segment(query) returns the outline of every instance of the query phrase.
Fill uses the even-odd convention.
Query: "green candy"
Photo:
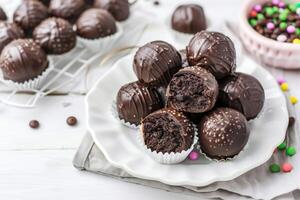
[[[258,20],[262,20],[265,19],[264,15],[260,13],[258,15],[257,13],[257,18]]]
[[[281,143],[277,148],[280,150],[282,150],[286,149],[286,145],[287,147],[286,142]]]
[[[269,168],[270,172],[273,173],[277,173],[281,171],[281,169],[279,165],[277,164],[271,164]]]
[[[251,20],[249,22],[251,26],[256,26],[257,24],[257,20],[253,19],[249,19]]]
[[[282,21],[286,21],[287,19],[287,14],[283,13],[282,12],[279,16],[279,19]]]
[[[268,16],[272,16],[274,14],[274,10],[272,8],[268,7],[267,7],[265,11],[266,11],[266,13]]]
[[[285,30],[287,27],[287,23],[283,22],[281,22],[279,26],[281,28],[279,29]]]
[[[273,12],[276,13],[279,11],[278,7],[274,6],[273,8]]]
[[[294,4],[296,8],[300,8],[300,2],[297,2]]]
[[[300,33],[300,29],[298,28],[296,28],[296,35],[298,35],[299,37]]]
[[[288,147],[286,150],[286,155],[288,156],[292,156],[296,154],[296,150],[295,147]]]
[[[289,8],[292,12],[296,12],[297,6],[296,8],[295,4],[291,4],[290,3]]]

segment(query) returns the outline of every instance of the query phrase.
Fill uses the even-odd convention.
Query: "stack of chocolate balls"
[[[35,79],[48,68],[49,61],[46,54],[53,55],[61,55],[71,51],[76,46],[77,40],[77,36],[87,39],[100,39],[113,34],[117,32],[116,21],[125,21],[129,16],[129,5],[128,0],[95,0],[91,1],[79,0],[23,0],[14,13],[12,22],[8,22],[5,12],[0,8],[0,67],[4,75],[4,79],[20,83]]]
[[[179,153],[190,148],[195,134],[198,134],[201,150],[207,157],[218,160],[224,160],[232,158],[239,154],[247,143],[249,135],[249,129],[247,121],[256,118],[263,106],[265,97],[263,88],[257,79],[247,74],[235,72],[236,64],[236,52],[232,41],[222,33],[202,31],[194,35],[185,49],[179,52],[171,45],[162,41],[153,41],[139,48],[134,57],[133,69],[137,77],[138,81],[122,86],[117,95],[117,110],[121,119],[128,123],[140,126],[145,145],[152,151],[167,153]]]

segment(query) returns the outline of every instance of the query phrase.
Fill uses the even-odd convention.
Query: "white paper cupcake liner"
[[[74,48],[69,51],[62,54],[52,54],[48,55],[49,59],[51,58],[54,63],[58,60],[62,58],[63,57],[65,58],[66,57],[68,58],[73,56],[74,57],[76,51],[79,51],[77,50],[78,46],[78,41],[76,41],[76,44]]]
[[[161,152],[157,153],[156,151],[152,151],[149,149],[147,147],[144,143],[144,142],[141,129],[139,134],[137,134],[137,140],[138,142],[141,146],[147,153],[150,156],[156,161],[162,164],[174,164],[183,162],[189,155],[194,148],[198,141],[198,135],[197,137],[198,132],[196,127],[194,126],[195,131],[193,141],[193,143],[189,149],[181,152],[179,153],[173,153],[175,152],[169,153],[163,153]]]
[[[26,81],[22,83],[15,82],[11,80],[3,80],[4,85],[5,84],[9,87],[15,89],[19,91],[34,90],[38,89],[42,86],[41,85],[53,68],[53,63],[52,59],[48,57],[48,66],[46,70],[41,74],[35,78],[31,80]]]
[[[139,125],[131,124],[130,122],[126,122],[125,120],[120,118],[117,111],[117,107],[115,106],[117,106],[115,101],[113,101],[111,107],[111,112],[114,118],[118,120],[119,122],[120,120],[120,123],[127,127],[134,129],[137,129],[141,126]]]
[[[117,25],[117,32],[112,35],[107,36],[102,38],[96,39],[87,39],[77,36],[78,42],[79,42],[86,46],[91,52],[96,52],[103,51],[103,49],[108,49],[113,46],[114,42],[121,37],[123,33],[123,29],[121,25],[118,22]]]

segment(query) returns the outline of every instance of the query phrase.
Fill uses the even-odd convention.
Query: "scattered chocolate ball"
[[[34,129],[40,128],[39,127],[40,125],[38,121],[36,120],[32,120],[29,122],[29,126]]]
[[[195,67],[188,67],[182,69],[174,75],[168,87],[167,92],[167,105],[179,111],[191,113],[202,113],[211,110],[214,106],[218,96],[218,84],[214,76],[207,70],[203,68],[193,66]]]
[[[24,33],[22,29],[14,23],[7,22],[1,21],[0,22],[0,53],[1,53],[4,47],[12,41],[16,39],[22,38],[24,37]]]
[[[94,0],[94,7],[104,9],[111,13],[115,19],[115,20],[119,21],[123,21],[127,19],[129,17],[130,13],[130,6],[128,0]]]
[[[201,31],[206,29],[207,27],[206,19],[203,8],[200,6],[196,4],[187,4],[185,5],[181,5],[175,9],[174,13],[173,13],[171,21],[172,27],[175,30],[184,33],[190,34],[194,34]]]
[[[25,32],[27,34],[30,36],[34,28],[38,25],[45,19],[48,17],[48,11],[47,7],[40,2],[39,1],[31,0],[27,0],[22,2],[22,4],[18,7],[14,13],[13,18],[14,22],[20,26]]]
[[[156,6],[160,5],[160,2],[159,1],[155,1],[152,3]]]
[[[190,41],[187,47],[187,58],[190,66],[200,66],[210,71],[217,79],[221,79],[235,71],[236,65],[236,54],[233,42],[230,39],[230,38],[221,33],[205,31],[201,31],[194,36]]]
[[[0,20],[2,21],[6,21],[7,20],[7,16],[3,9],[0,7]]]
[[[29,39],[17,39],[7,45],[2,51],[0,59],[0,67],[2,71],[4,79],[9,80],[16,82],[22,83],[29,80],[33,79],[39,76],[48,66],[48,62],[47,57],[45,53],[38,44],[36,44],[33,40]]]
[[[117,97],[117,109],[119,116],[119,118],[124,120],[125,122],[129,122],[136,125],[139,125],[142,119],[151,113],[163,107],[163,105],[159,93],[155,89],[151,87],[147,87],[146,85],[139,82],[132,82],[122,86],[118,92]]]
[[[153,113],[149,115],[142,120],[141,127],[141,132],[144,140],[144,144],[152,151],[160,152],[165,153],[176,153],[181,152],[190,149],[193,143],[194,134],[195,130],[192,124],[184,114],[173,109],[169,108],[164,108]]]
[[[44,49],[47,54],[62,54],[67,52],[71,50],[75,47],[76,43],[76,33],[73,29],[72,25],[67,21],[61,18],[56,18],[52,17],[54,18],[49,18],[45,20],[34,29],[33,36],[34,40]]]
[[[221,160],[224,159],[232,158],[241,152],[248,140],[250,131],[247,122],[246,118],[239,112],[233,109],[227,108],[218,108],[208,113],[208,114],[203,117],[198,125],[200,147],[203,153],[205,153],[209,158]]]
[[[174,74],[180,69],[182,64],[181,61],[181,57],[178,51],[171,45],[163,41],[153,41],[139,48],[134,57],[133,66],[134,71],[140,81],[147,84],[156,85],[162,85],[166,86],[169,82]]]
[[[102,9],[92,8],[88,10],[82,13],[82,14],[78,19],[76,23],[77,29],[77,34],[81,37],[87,39],[96,39],[105,37],[111,35],[115,34],[117,32],[117,28],[116,23],[114,19],[110,13]]]
[[[69,116],[71,117],[68,117],[66,121],[68,125],[73,126],[75,126],[77,123],[77,118],[73,116]]]
[[[66,19],[67,20],[71,22],[75,22],[76,20],[83,11],[84,11],[85,7],[85,1],[83,0],[51,0],[49,7],[50,12],[53,16]]]
[[[231,75],[222,80],[219,87],[219,101],[222,106],[229,107],[237,110],[244,114],[247,120],[254,119],[259,114],[263,107],[265,99],[264,89],[258,80],[253,76],[242,73],[236,73],[235,75]]]
[[[189,64],[187,60],[186,49],[181,49],[183,50],[179,50],[179,51],[181,57],[182,63],[182,67],[189,67]]]
[[[295,117],[289,117],[289,120],[288,127],[292,127],[295,123],[296,119],[295,121]]]

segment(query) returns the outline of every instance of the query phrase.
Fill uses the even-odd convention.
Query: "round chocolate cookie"
[[[247,122],[246,118],[239,112],[233,109],[227,108],[218,108],[208,113],[208,114],[203,117],[198,125],[200,147],[202,151],[207,156],[213,159],[224,159],[231,158],[235,156],[240,153],[246,144],[248,140],[250,132]]]
[[[190,66],[200,66],[205,68],[211,72],[217,79],[221,79],[235,71],[236,65],[236,54],[233,42],[228,37],[221,33],[215,32],[201,31],[194,36],[189,43],[187,47],[187,58]]]
[[[3,9],[0,7],[0,20],[2,21],[6,21],[7,20],[7,16]]]
[[[35,78],[39,76],[48,66],[48,61],[46,55],[39,45],[34,42],[33,40],[29,39],[19,39],[13,41],[4,48],[1,54],[0,61],[0,67],[3,73],[4,79],[8,80],[12,80],[12,81],[21,83]]]
[[[206,29],[207,27],[206,18],[202,7],[198,5],[194,4],[188,4],[186,5],[181,5],[177,7],[172,16],[171,23],[172,21],[172,28],[175,30],[183,33],[194,34],[201,31]]]
[[[14,22],[20,26],[25,32],[27,34],[30,36],[34,28],[38,25],[45,19],[48,17],[48,11],[47,7],[40,2],[35,0],[27,0],[22,2],[22,4],[18,7],[14,13],[13,18]]]
[[[186,49],[181,49],[183,50],[179,50],[179,51],[181,57],[182,63],[182,67],[189,67],[189,64],[187,60]]]
[[[71,22],[75,22],[78,17],[84,10],[86,5],[84,0],[51,0],[49,7],[50,12],[53,16],[63,18]]]
[[[110,12],[117,21],[123,21],[127,19],[129,17],[130,13],[130,6],[128,0],[94,0],[94,7],[104,9]]]
[[[7,22],[3,21],[0,21],[0,53],[6,45],[10,43],[12,41],[16,39],[22,38],[24,37],[24,33],[22,29],[14,23]]]
[[[148,84],[157,85],[164,85],[164,86],[168,85],[173,75],[180,69],[182,64],[181,61],[181,57],[178,51],[171,45],[163,41],[153,41],[139,48],[134,57],[133,68],[135,73],[140,81]]]
[[[136,125],[140,124],[141,120],[149,114],[163,107],[161,99],[158,92],[154,88],[148,87],[141,83],[137,81],[138,82],[133,82],[125,85],[121,87],[117,95],[117,109],[119,116],[119,118],[124,120],[125,122],[129,122]]]
[[[95,39],[102,38],[107,36],[112,35],[117,32],[117,28],[115,20],[110,13],[102,9],[92,8],[87,10],[78,18],[78,19],[76,23],[77,29],[77,33],[80,37],[88,39]]]
[[[39,25],[36,27],[33,33],[33,37],[36,42],[41,45],[41,46],[45,51],[46,53],[51,54],[62,54],[67,52],[74,48],[76,44],[76,33],[73,29],[72,25],[67,21],[63,19],[59,18],[56,18],[52,17],[54,18],[49,18],[45,20]]]
[[[141,128],[141,132],[143,137],[144,143],[151,151],[166,153],[179,153],[183,151],[187,150],[192,147],[195,130],[192,124],[184,114],[171,108],[164,108],[153,113],[149,115],[142,120]]]
[[[218,96],[218,84],[214,76],[207,70],[200,67],[195,66],[182,69],[174,75],[168,87],[167,92],[167,105],[175,109],[183,112],[194,113],[202,113],[211,110],[214,106]]]
[[[255,118],[263,108],[265,98],[264,91],[263,87],[257,79],[252,76],[245,74],[241,73],[237,73],[228,77],[221,81],[219,89],[219,103],[223,106],[229,107],[237,110],[244,114],[248,120]]]

